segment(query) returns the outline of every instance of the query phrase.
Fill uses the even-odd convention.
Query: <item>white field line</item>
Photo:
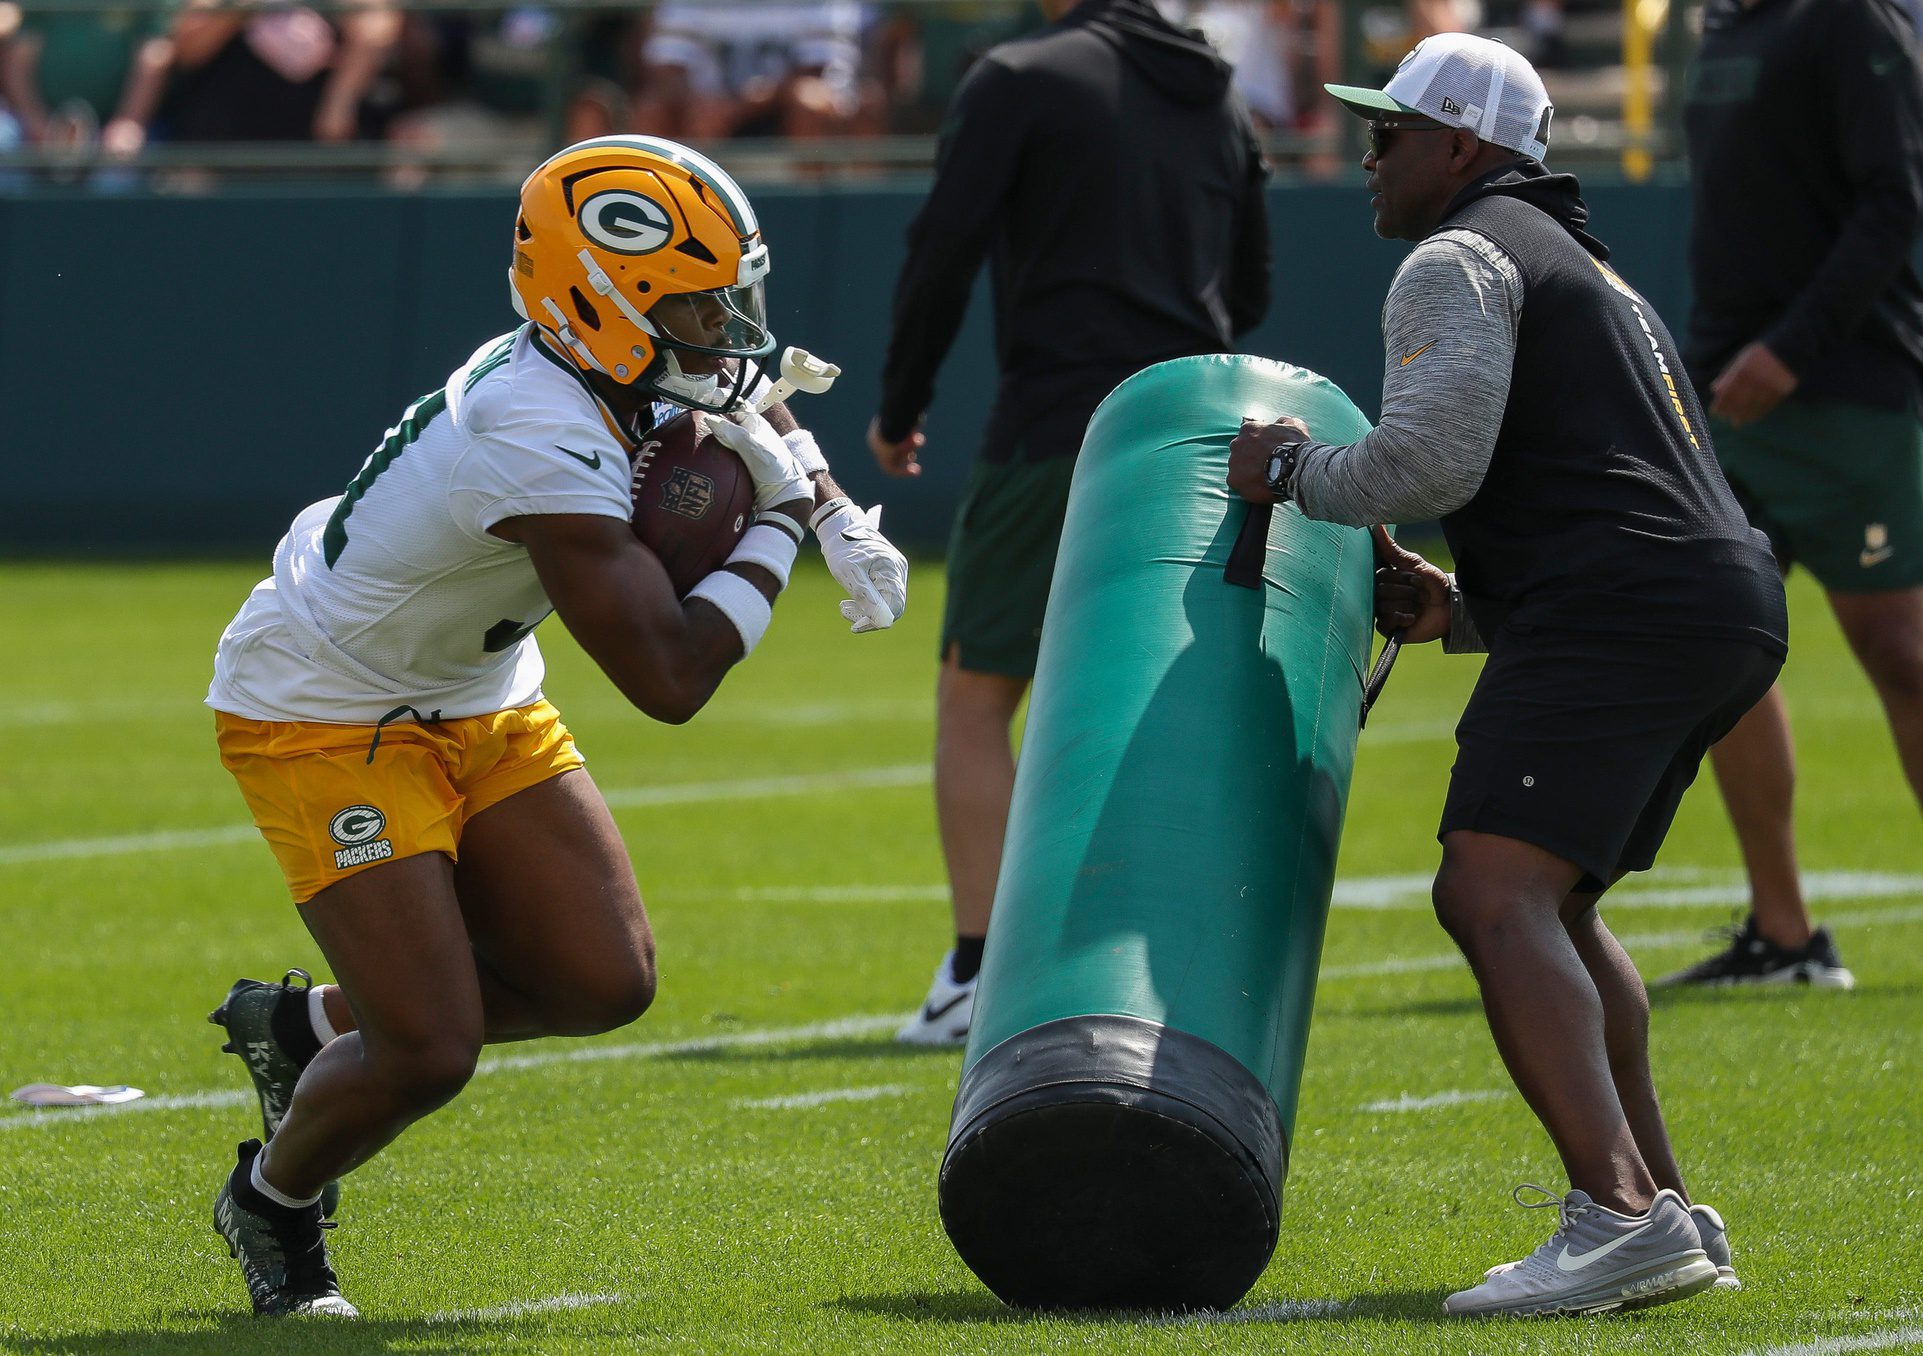
[[[817,774],[676,784],[607,790],[603,796],[614,809],[764,799],[919,785],[928,782],[932,771],[927,763],[876,767]],[[88,858],[232,845],[257,841],[259,832],[251,826],[224,827],[0,845],[0,866],[75,858]]]
[[[810,1109],[840,1102],[863,1102],[906,1095],[915,1090],[904,1083],[827,1090],[807,1093],[759,1098],[739,1098],[731,1101],[729,1106],[740,1109],[786,1110],[797,1109]]]
[[[1429,1110],[1449,1106],[1498,1100],[1510,1096],[1509,1092],[1502,1090],[1452,1090],[1424,1096],[1413,1096],[1405,1094],[1395,1099],[1365,1103],[1357,1109],[1363,1112],[1380,1114]]]
[[[123,1113],[233,1107],[254,1102],[254,1094],[246,1090],[233,1089],[195,1093],[156,1096],[119,1104],[21,1110],[0,1114],[0,1130],[57,1128],[67,1122],[80,1122]]]
[[[483,1323],[516,1318],[539,1313],[561,1312],[621,1303],[623,1297],[617,1293],[602,1293],[590,1294],[565,1293],[546,1299],[515,1301],[493,1306],[444,1311],[428,1315],[421,1321],[433,1324]]]
[[[477,1065],[477,1076],[569,1064],[664,1057],[692,1053],[783,1045],[809,1040],[861,1036],[897,1027],[909,1014],[855,1016],[804,1025],[667,1041],[552,1049],[528,1054],[485,1058]],[[254,1102],[253,1093],[240,1090],[220,1090],[195,1093],[159,1096],[111,1106],[26,1110],[0,1115],[0,1131],[19,1129],[57,1129],[101,1118],[105,1114],[231,1107]]]
[[[1466,965],[1458,952],[1419,957],[1400,957],[1343,966],[1324,966],[1318,975],[1323,981],[1373,976],[1454,969]],[[1923,907],[1857,911],[1830,915],[1821,921],[1827,926],[1898,925],[1923,921]],[[1622,935],[1617,939],[1629,951],[1668,949],[1702,944],[1704,939],[1699,929]]]
[[[1749,892],[1739,873],[1680,868],[1649,873],[1649,881],[1667,888],[1645,889],[1618,887],[1604,901],[1609,909],[1651,908],[1664,909],[1708,908],[1746,903]],[[917,884],[886,884],[744,887],[728,890],[676,892],[685,898],[725,899],[742,903],[804,904],[942,902],[948,898],[948,887],[939,883]],[[1340,879],[1334,883],[1331,908],[1361,911],[1428,911],[1431,875],[1424,873]],[[1840,900],[1923,897],[1923,876],[1849,871],[1807,873],[1802,881],[1805,898],[1814,904]],[[1682,884],[1714,875],[1729,877],[1706,884]]]
[[[1908,1325],[1898,1328],[1852,1336],[1819,1338],[1792,1344],[1752,1348],[1744,1356],[1840,1356],[1844,1353],[1878,1351],[1906,1347],[1923,1346],[1923,1325]]]
[[[1746,881],[1739,872],[1715,873],[1718,877],[1699,884],[1681,884],[1687,880],[1703,881],[1708,872],[1658,868],[1640,879],[1647,884],[1621,884],[1604,897],[1604,909],[1653,908],[1702,908],[1747,904],[1749,897]],[[1333,889],[1332,908],[1361,910],[1428,910],[1431,874],[1405,874],[1337,880]],[[1843,900],[1923,896],[1923,876],[1861,871],[1826,871],[1806,873],[1801,879],[1804,896],[1811,904]]]

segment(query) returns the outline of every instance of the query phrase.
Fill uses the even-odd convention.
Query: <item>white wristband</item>
[[[722,612],[741,636],[744,648],[744,657],[752,651],[768,627],[772,616],[772,605],[755,586],[741,576],[725,570],[709,573],[689,591],[688,599],[701,598]]]
[[[758,513],[754,521],[756,525],[769,525],[791,537],[798,547],[805,539],[806,530],[788,513],[765,510]]]
[[[785,589],[800,544],[788,533],[768,522],[759,522],[749,528],[727,560],[726,564],[752,564],[768,570]]]
[[[813,435],[806,429],[796,428],[783,437],[783,441],[805,475],[811,476],[828,470],[828,464]]]
[[[816,508],[811,515],[809,521],[810,529],[818,531],[824,521],[838,511],[852,506],[852,500],[845,496],[840,496],[829,500]]]

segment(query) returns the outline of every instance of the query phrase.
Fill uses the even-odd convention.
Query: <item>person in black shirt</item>
[[[1762,534],[1750,527],[1712,456],[1701,410],[1662,319],[1609,265],[1572,177],[1544,168],[1551,108],[1535,70],[1501,43],[1454,33],[1424,40],[1382,91],[1330,86],[1340,101],[1370,119],[1368,170],[1378,235],[1420,242],[1398,271],[1384,306],[1385,380],[1381,423],[1357,444],[1327,446],[1298,421],[1248,422],[1230,447],[1229,487],[1255,504],[1292,500],[1307,517],[1359,526],[1440,518],[1460,573],[1452,578],[1376,530],[1378,627],[1490,654],[1457,728],[1458,753],[1440,826],[1434,908],[1474,970],[1498,1051],[1555,1144],[1572,1188],[1556,1202],[1561,1226],[1535,1253],[1445,1300],[1449,1314],[1575,1313],[1666,1303],[1734,1278],[1721,1217],[1690,1202],[1655,1092],[1647,1045],[1648,998],[1635,967],[1598,915],[1599,897],[1626,872],[1649,869],[1704,754],[1772,684],[1787,650],[1783,590]]]
[[[1048,27],[990,50],[960,86],[943,131],[932,190],[909,230],[909,251],[897,287],[878,412],[869,429],[869,445],[887,474],[917,475],[924,437],[918,430],[984,254],[990,259],[1000,380],[981,451],[951,539],[937,704],[936,797],[956,924],[956,949],[940,963],[924,1009],[899,1034],[910,1043],[959,1043],[966,1035],[1014,781],[1010,723],[1032,674],[1074,460],[1092,410],[1121,380],[1158,361],[1225,350],[1265,314],[1270,282],[1264,163],[1227,66],[1199,37],[1171,26],[1148,0],[1041,0]]]
[[[1910,786],[1923,800],[1923,422],[1923,283],[1911,255],[1923,222],[1923,82],[1909,18],[1894,0],[1715,0],[1686,92],[1685,126],[1692,169],[1691,267],[1694,299],[1685,361],[1707,393],[1716,451],[1753,521],[1768,533],[1783,568],[1800,561],[1824,587],[1842,631],[1882,700]],[[1657,983],[1714,984],[1798,981],[1821,987],[1853,986],[1827,930],[1813,927],[1799,884],[1792,832],[1794,756],[1786,705],[1775,688],[1711,754],[1749,874],[1752,910],[1726,949]]]

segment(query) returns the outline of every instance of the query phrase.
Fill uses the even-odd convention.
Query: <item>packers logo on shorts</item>
[[[336,813],[329,822],[329,834],[342,848],[333,854],[336,869],[348,869],[393,857],[391,840],[380,837],[385,827],[385,816],[378,808],[363,804],[348,807]]]

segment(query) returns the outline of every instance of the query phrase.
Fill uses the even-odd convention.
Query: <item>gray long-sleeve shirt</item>
[[[1383,305],[1385,370],[1380,421],[1371,433],[1347,447],[1312,442],[1303,448],[1294,484],[1296,503],[1307,517],[1358,526],[1438,518],[1463,506],[1476,494],[1489,467],[1508,397],[1523,299],[1521,274],[1507,252],[1485,235],[1448,229],[1420,243],[1398,269]],[[1458,604],[1446,649],[1481,649],[1465,610]]]
[[[1294,484],[1296,503],[1307,517],[1357,526],[1435,519],[1466,505],[1480,487],[1493,453],[1509,391],[1523,298],[1521,275],[1508,253],[1484,235],[1464,230],[1445,230],[1421,242],[1396,272],[1382,309],[1385,361],[1381,417],[1374,431],[1347,447],[1312,442],[1303,448]]]

